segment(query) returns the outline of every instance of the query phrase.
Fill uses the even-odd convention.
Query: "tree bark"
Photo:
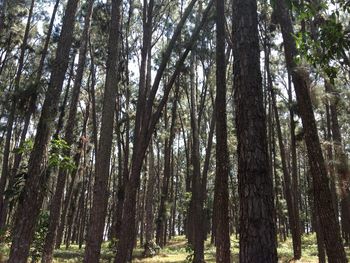
[[[107,71],[103,104],[102,117],[99,143],[96,157],[95,172],[95,180],[93,194],[93,205],[90,212],[90,220],[89,227],[87,231],[87,240],[84,258],[84,263],[95,263],[99,262],[100,252],[102,242],[105,223],[105,218],[107,210],[108,198],[108,180],[110,167],[110,159],[112,146],[114,118],[117,91],[116,87],[118,78],[117,79],[120,35],[120,16],[121,0],[112,0],[112,8],[109,41],[108,46]]]
[[[192,224],[191,228],[193,232],[193,242],[194,256],[193,263],[200,263],[204,262],[204,237],[203,218],[202,193],[201,194],[202,187],[202,183],[200,167],[200,153],[199,130],[197,103],[196,104],[197,98],[197,86],[195,82],[195,66],[196,64],[193,53],[191,58],[190,89],[190,113],[192,136],[192,150],[191,154],[192,170],[192,194],[191,203],[190,207],[192,215]]]
[[[229,177],[229,156],[227,140],[226,88],[226,69],[225,46],[225,0],[217,0],[216,3],[216,59],[216,100],[215,104],[216,124],[216,166],[215,189],[215,196],[216,200],[214,209],[221,212],[216,212],[216,222],[217,224],[215,236],[216,240],[216,262],[221,263],[226,263],[231,262],[230,247],[229,204],[228,179]]]
[[[240,205],[240,263],[265,262],[277,262],[276,239],[276,234],[274,218],[273,186],[272,179],[269,174],[269,168],[264,104],[263,106],[262,82],[260,68],[260,58],[258,32],[257,1],[251,0],[235,0],[233,17],[234,31],[234,79],[237,135],[238,141],[238,170]]]

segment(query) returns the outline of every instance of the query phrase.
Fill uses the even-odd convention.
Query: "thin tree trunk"
[[[156,242],[162,247],[166,245],[163,241],[162,234],[165,230],[165,223],[167,219],[166,212],[166,204],[168,199],[169,185],[169,181],[171,177],[171,151],[175,135],[175,125],[177,114],[177,107],[179,96],[179,85],[177,85],[175,91],[173,103],[172,105],[170,131],[169,138],[165,139],[164,154],[164,173],[163,184],[161,192],[160,206],[158,212],[157,229],[157,233]],[[164,117],[165,119],[165,123],[167,123],[167,117],[166,113]],[[167,129],[167,127],[164,128]]]
[[[156,181],[155,167],[154,152],[152,140],[151,141],[149,147],[149,160],[148,158],[149,166],[149,178],[147,186],[146,199],[146,205],[145,209],[146,213],[145,222],[145,244],[149,244],[149,242],[153,239],[154,225],[154,210],[153,206],[154,200],[154,189]]]
[[[227,137],[227,125],[226,102],[226,69],[225,46],[225,5],[224,0],[216,0],[216,37],[217,41],[216,45],[216,99],[215,106],[216,120],[216,166],[215,189],[216,207],[213,208],[217,210],[216,215],[216,222],[217,224],[215,236],[216,240],[216,262],[221,263],[226,263],[231,262],[230,248],[229,203],[228,181],[229,175],[229,157]]]
[[[202,219],[203,212],[202,201],[201,203],[202,195],[201,191],[202,189],[202,184],[200,166],[200,157],[199,132],[198,113],[196,100],[197,86],[195,82],[195,66],[194,55],[192,55],[191,60],[191,64],[190,99],[190,107],[192,138],[192,151],[191,155],[192,159],[192,196],[190,208],[192,211],[192,215],[194,220],[190,223],[194,224],[191,227],[193,231],[194,238],[193,242],[194,256],[193,263],[200,263],[204,262],[204,251],[203,218]]]
[[[110,160],[113,139],[114,117],[117,91],[115,85],[117,85],[118,58],[120,34],[120,16],[121,0],[112,0],[112,8],[108,48],[109,52],[107,60],[107,71],[103,104],[102,117],[99,143],[96,156],[95,173],[95,179],[93,195],[93,205],[90,214],[90,221],[87,233],[87,241],[85,249],[84,263],[95,263],[99,262],[101,245],[103,240],[103,235],[108,202],[108,183]]]

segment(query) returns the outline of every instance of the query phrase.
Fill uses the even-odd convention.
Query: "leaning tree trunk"
[[[109,52],[107,60],[107,71],[103,104],[100,138],[96,155],[95,174],[95,179],[93,195],[93,205],[91,209],[89,227],[87,231],[87,241],[85,250],[84,261],[86,263],[95,263],[99,262],[101,245],[103,240],[103,235],[108,202],[108,184],[110,160],[113,139],[114,117],[117,91],[116,89],[117,81],[119,41],[120,35],[120,14],[121,0],[112,0],[112,7],[110,29],[108,48]]]
[[[238,141],[238,170],[240,205],[240,263],[265,262],[277,262],[276,239],[276,234],[274,218],[273,185],[269,172],[268,152],[265,117],[263,104],[262,83],[260,68],[260,57],[258,33],[257,0],[235,0],[233,17],[234,39],[234,79],[237,135]]]
[[[30,156],[28,170],[29,177],[27,178],[25,186],[21,195],[15,218],[11,248],[8,263],[26,263],[29,252],[30,244],[32,240],[38,215],[39,215],[43,200],[46,194],[46,184],[49,178],[46,178],[47,160],[47,150],[54,122],[56,115],[65,75],[69,60],[69,53],[73,38],[73,32],[75,21],[75,15],[79,0],[69,0],[67,4],[65,15],[64,14],[62,29],[56,53],[56,57],[50,79],[50,83],[46,95],[37,129],[33,150]]]
[[[81,47],[80,46],[78,65],[71,96],[70,107],[67,123],[65,129],[65,134],[64,139],[70,147],[74,141],[74,128],[76,124],[76,116],[79,98],[80,89],[84,71],[87,49],[87,43],[89,35],[90,23],[93,7],[94,0],[89,0],[85,18],[85,24],[82,36]],[[58,178],[57,177],[56,190],[51,205],[48,232],[47,232],[43,249],[42,263],[48,263],[52,262],[56,236],[61,212],[62,197],[64,193],[64,189],[68,172],[65,168],[60,168]],[[65,152],[66,157],[70,155],[70,149]]]
[[[294,86],[297,99],[299,112],[302,120],[304,131],[304,137],[306,145],[312,178],[314,199],[316,210],[318,214],[321,228],[323,232],[326,250],[329,262],[347,262],[345,251],[342,242],[339,225],[336,219],[332,199],[326,168],[318,135],[317,127],[313,111],[312,104],[309,92],[309,77],[307,71],[296,64],[295,59],[297,55],[297,51],[295,42],[292,22],[285,1],[276,1],[274,13],[281,27],[284,45],[287,68],[291,75]]]

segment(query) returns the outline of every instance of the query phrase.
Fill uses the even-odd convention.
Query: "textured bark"
[[[64,139],[70,147],[74,142],[74,134],[73,134],[76,123],[76,116],[80,91],[80,89],[84,71],[87,49],[87,43],[89,35],[90,23],[93,7],[94,0],[90,0],[86,12],[84,29],[82,35],[81,47],[80,48],[77,70],[73,87],[71,96],[69,113],[65,131]],[[56,236],[61,212],[62,199],[66,182],[66,179],[68,175],[68,171],[64,168],[60,168],[57,180],[55,193],[51,202],[49,224],[48,230],[43,248],[42,263],[48,263],[52,262]],[[66,157],[70,155],[70,149],[65,152]]]
[[[57,109],[64,79],[69,60],[69,52],[71,47],[73,36],[73,31],[75,20],[75,14],[79,0],[70,0],[67,4],[65,15],[64,14],[62,29],[56,53],[56,57],[50,79],[50,83],[46,95],[37,129],[33,150],[30,156],[29,162],[28,173],[31,176],[27,178],[25,186],[21,195],[15,218],[14,228],[12,242],[9,259],[8,263],[25,263],[28,257],[29,249],[34,233],[36,220],[40,212],[41,206],[46,192],[45,185],[48,179],[45,171],[47,167],[47,150],[55,118],[57,113]]]
[[[226,102],[226,70],[225,47],[225,4],[224,0],[216,0],[216,37],[217,41],[216,52],[216,100],[215,104],[216,120],[216,170],[215,185],[216,201],[214,202],[217,206],[213,209],[220,210],[220,213],[216,212],[217,215],[216,220],[217,225],[215,234],[216,242],[216,263],[227,263],[231,262],[230,247],[229,210],[229,194],[228,189],[229,167],[229,157],[227,139],[227,125]]]
[[[116,90],[117,81],[120,32],[120,22],[121,0],[112,0],[112,7],[110,29],[108,48],[107,68],[105,88],[103,103],[101,127],[99,143],[96,156],[95,173],[95,179],[93,193],[93,203],[90,214],[90,220],[89,227],[87,231],[87,240],[84,258],[84,263],[95,263],[99,262],[101,245],[103,240],[103,235],[107,210],[108,198],[108,181],[110,166],[110,160],[113,136],[113,129],[117,89]]]
[[[283,1],[276,1],[275,12],[276,18],[281,26],[287,67],[288,71],[292,75],[292,79],[297,99],[299,112],[302,120],[304,131],[304,139],[306,144],[313,186],[313,191],[316,210],[318,214],[321,228],[323,232],[325,245],[328,258],[330,263],[335,262],[347,262],[345,253],[340,234],[340,229],[335,216],[335,211],[333,207],[331,192],[329,186],[329,182],[318,134],[317,127],[313,111],[310,95],[308,90],[309,76],[305,69],[298,67],[295,62],[297,51],[295,41],[293,37],[293,27],[286,3]]]
[[[234,79],[237,135],[238,141],[238,170],[240,205],[240,263],[265,262],[277,262],[277,258],[274,215],[273,188],[272,179],[269,174],[269,168],[266,129],[263,101],[261,71],[260,73],[257,9],[257,1],[251,0],[235,0],[233,17],[234,31]]]

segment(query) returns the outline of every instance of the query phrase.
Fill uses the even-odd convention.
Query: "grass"
[[[138,247],[134,251],[134,257],[133,262],[138,263],[183,263],[190,262],[185,259],[192,253],[188,249],[187,242],[184,236],[179,236],[169,241],[168,245],[160,251],[160,254],[151,258],[142,258],[142,253],[143,249]],[[68,249],[63,248],[55,251],[54,256],[54,263],[77,263],[82,261],[84,249],[79,249],[77,245],[73,245]],[[303,250],[302,248],[303,258],[297,263],[314,263],[318,262],[317,255],[317,249],[316,238],[314,234],[304,235],[302,238]],[[289,262],[292,257],[292,244],[291,239],[288,239],[284,242],[279,242],[278,253],[280,263]],[[101,263],[113,262],[114,252],[109,247],[107,242],[102,245],[101,259]],[[215,263],[215,247],[206,242],[205,247],[205,259],[207,263]],[[231,249],[233,257],[233,262],[238,262],[238,241],[235,237],[231,237]],[[9,247],[7,246],[0,247],[0,262],[5,262],[5,257],[8,253]],[[347,249],[348,258],[350,259],[350,249]]]

